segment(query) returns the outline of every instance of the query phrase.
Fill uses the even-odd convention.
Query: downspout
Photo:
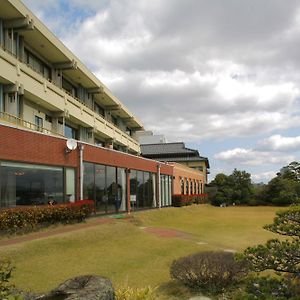
[[[81,143],[79,146],[79,153],[80,169],[80,200],[83,200],[83,171],[84,173],[83,166],[83,153],[84,147]]]
[[[161,166],[158,162],[157,167],[157,188],[158,186],[157,191],[158,203],[158,207],[161,208],[161,182],[160,178],[161,172],[160,168],[161,170]]]
[[[127,212],[129,215],[131,211],[130,194],[131,194],[130,187],[130,169],[126,169],[126,179],[127,193],[126,197],[127,201]]]

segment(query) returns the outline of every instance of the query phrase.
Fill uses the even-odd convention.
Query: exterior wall
[[[184,180],[184,194],[187,194],[186,191],[186,182],[196,182],[201,184],[200,189],[200,193],[203,193],[203,190],[205,182],[205,177],[203,173],[199,171],[192,169],[181,164],[173,163],[172,162],[173,170],[173,194],[182,194],[182,187],[181,189],[182,180]],[[189,194],[194,194],[194,191],[188,193]],[[189,185],[188,190],[190,190],[190,186]]]
[[[0,124],[0,135],[2,138],[0,145],[0,172],[1,170],[1,161],[8,162],[35,164],[68,168],[74,168],[76,176],[76,199],[80,199],[81,192],[80,189],[80,151],[78,146],[76,150],[66,153],[66,139],[51,136],[41,133],[37,133]],[[160,176],[157,175],[172,177],[173,173],[173,167],[169,165],[155,161],[116,151],[83,143],[79,143],[83,148],[83,162],[89,162],[109,166],[113,166],[125,169],[127,176],[130,176],[130,170],[138,170],[156,174],[157,181],[156,184],[157,188],[155,198],[157,201],[157,206],[165,205],[170,205],[170,202],[163,203],[159,202],[160,196]],[[127,188],[127,198],[130,198],[130,185]],[[0,194],[1,192],[1,177],[0,179]],[[168,183],[169,189],[172,185]],[[66,194],[63,199],[67,199]]]
[[[0,19],[0,82],[3,86],[0,91],[0,120],[32,130],[41,131],[48,134],[64,135],[64,123],[74,123],[78,129],[78,139],[85,142],[108,144],[119,150],[137,154],[141,153],[139,144],[133,137],[136,130],[143,129],[142,125],[132,114],[80,61],[76,56],[72,53],[18,0],[5,0],[1,2]],[[13,93],[18,97],[18,101],[8,101],[8,93]],[[6,106],[1,99],[5,95]],[[34,104],[28,106],[25,99]],[[83,131],[89,131],[88,138]],[[44,126],[35,124],[36,120]],[[53,119],[52,125],[49,119]]]
[[[85,127],[93,128],[94,130],[105,138],[109,138],[114,140],[118,143],[129,148],[134,152],[139,153],[140,151],[139,143],[113,124],[94,112],[93,110],[81,103],[73,97],[47,80],[37,73],[1,49],[0,50],[0,75],[11,83],[19,82],[23,86],[26,97],[40,106],[40,110],[46,109],[42,107],[49,107],[51,112],[61,112],[61,116],[68,119],[72,116],[72,121]],[[34,119],[32,115],[26,111],[27,112],[24,116],[24,120],[29,122],[34,123]],[[54,131],[54,127],[50,129]]]
[[[203,162],[199,161],[194,161],[196,162],[181,162],[179,163],[193,169],[197,169],[202,175],[203,179],[203,183],[206,184],[207,182],[208,168],[207,170],[206,164],[203,160]]]

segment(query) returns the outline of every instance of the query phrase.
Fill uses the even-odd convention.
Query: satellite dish
[[[70,151],[75,150],[77,147],[77,141],[73,139],[68,139],[66,143],[67,149]]]

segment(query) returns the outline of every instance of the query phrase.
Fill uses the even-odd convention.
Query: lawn
[[[222,250],[229,249],[239,251],[250,245],[261,243],[276,235],[262,229],[263,224],[271,223],[275,213],[280,208],[268,207],[235,207],[221,208],[204,205],[179,208],[169,208],[145,211],[132,214],[131,220],[117,219],[111,223],[98,225],[73,232],[66,233],[51,237],[22,243],[12,246],[0,248],[0,257],[10,257],[16,267],[13,276],[13,280],[17,287],[27,290],[36,291],[47,291],[70,277],[86,274],[98,274],[110,278],[115,287],[127,286],[136,287],[142,287],[147,286],[158,287],[161,295],[159,299],[185,299],[186,291],[170,281],[169,272],[169,267],[173,259],[199,251],[208,250]],[[143,227],[167,228],[179,230],[191,234],[192,238],[163,238],[145,231]]]

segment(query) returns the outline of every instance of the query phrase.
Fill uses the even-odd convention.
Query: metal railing
[[[0,120],[7,122],[11,124],[25,128],[33,131],[37,131],[48,135],[62,136],[63,138],[63,135],[55,131],[47,129],[43,127],[27,121],[14,115],[10,114],[9,113],[0,111]]]
[[[74,99],[79,103],[91,110],[92,112],[96,112],[95,111],[92,106],[93,105],[88,105],[84,100],[80,99],[64,89],[53,80],[49,78],[44,77],[42,73],[39,72],[29,64],[28,64],[22,60],[3,45],[0,44],[0,49],[4,50],[4,51],[12,56],[20,62],[24,64],[33,71],[41,76],[50,83]],[[139,144],[136,140],[114,124],[112,122],[101,115],[97,113],[98,117],[102,118],[108,127],[109,127],[119,133],[122,137],[127,139],[137,146],[139,146]],[[46,133],[50,131],[50,134],[64,136],[60,134],[50,130],[43,128],[41,129],[43,130],[31,129],[34,125],[36,128],[40,128],[37,125],[20,119],[21,121],[16,122],[16,125],[18,122],[20,126],[25,127],[29,129]],[[20,125],[24,122],[25,123],[31,124],[30,126],[26,126]],[[12,115],[11,116],[13,117],[18,118]]]

